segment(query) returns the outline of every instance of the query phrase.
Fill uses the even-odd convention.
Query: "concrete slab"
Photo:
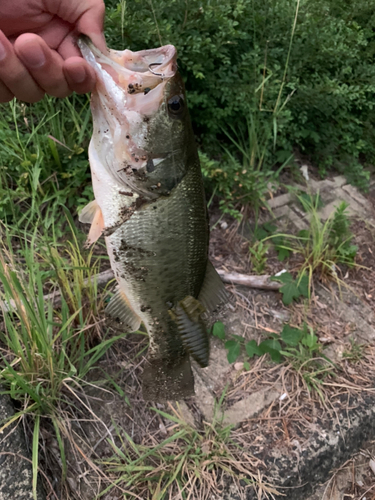
[[[223,421],[224,425],[231,425],[235,426],[241,422],[255,416],[271,404],[282,396],[282,385],[278,385],[272,388],[263,389],[252,394],[244,399],[237,402],[224,412]]]
[[[4,429],[0,437],[0,500],[33,500],[32,487],[32,466],[30,462],[31,457],[26,445],[22,427],[14,423]],[[0,427],[11,417],[14,415],[14,407],[8,395],[0,395]],[[45,500],[45,495],[43,491],[39,479],[39,486],[37,496],[37,500]]]

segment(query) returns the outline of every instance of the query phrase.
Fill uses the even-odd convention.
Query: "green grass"
[[[264,245],[270,241],[274,243],[280,261],[287,259],[293,254],[298,257],[298,277],[294,281],[289,272],[274,279],[286,283],[290,283],[290,287],[294,287],[295,292],[291,299],[304,295],[304,292],[296,290],[300,287],[301,279],[303,283],[308,276],[308,296],[310,296],[314,278],[324,281],[333,280],[339,287],[344,283],[340,276],[341,269],[338,265],[345,265],[349,267],[358,266],[355,260],[358,247],[353,242],[354,235],[350,229],[351,223],[348,212],[348,204],[344,202],[339,203],[324,222],[320,213],[321,203],[319,194],[314,196],[298,195],[297,198],[304,209],[306,216],[307,229],[300,230],[297,235],[279,233],[275,233],[276,227],[267,223],[265,230],[258,231],[262,236],[260,242]],[[284,301],[287,305],[291,300]],[[251,257],[255,257],[253,251]]]
[[[240,481],[248,487],[252,487],[259,493],[264,492],[267,497],[278,492],[269,483],[261,481],[251,466],[252,458],[230,438],[231,426],[224,426],[220,420],[221,408],[225,392],[216,406],[215,415],[211,423],[203,422],[202,428],[198,429],[187,422],[178,404],[176,409],[169,405],[170,413],[154,408],[152,409],[167,422],[166,432],[168,436],[159,442],[150,437],[148,444],[136,444],[126,432],[116,427],[118,445],[108,439],[113,451],[113,456],[109,459],[100,462],[110,476],[114,478],[109,486],[100,493],[99,499],[112,490],[126,492],[129,497],[141,498],[145,500],[165,500],[174,497],[184,499],[208,500],[213,494],[222,492],[222,481],[235,484],[241,488]]]
[[[9,394],[21,409],[8,421],[2,423],[2,430],[14,421],[29,415],[33,422],[32,456],[33,460],[33,493],[35,499],[39,449],[39,432],[42,418],[52,422],[60,450],[64,478],[67,467],[63,442],[62,408],[71,405],[76,389],[85,385],[84,379],[113,343],[124,335],[106,339],[98,324],[98,316],[102,304],[94,278],[99,263],[93,260],[92,252],[82,255],[75,231],[71,225],[71,238],[64,251],[57,243],[45,242],[36,229],[32,234],[27,233],[15,240],[14,235],[3,225],[1,229],[0,268],[2,327],[0,333],[0,381],[4,394]],[[58,306],[54,306],[53,300],[45,298],[47,290],[59,293],[60,298]],[[22,247],[20,254],[16,254],[11,248],[16,244]]]
[[[53,225],[58,236],[64,235],[57,222],[61,220],[61,204],[66,205],[69,209],[82,207],[92,196],[87,155],[87,148],[92,129],[89,103],[86,96],[77,96],[62,100],[47,97],[33,106],[27,106],[14,100],[7,104],[0,105],[0,218],[23,230],[27,229],[31,232],[43,214],[43,226],[47,232]]]

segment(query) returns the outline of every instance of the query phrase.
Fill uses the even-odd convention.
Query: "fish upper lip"
[[[160,47],[136,52],[126,51],[118,51],[110,50],[108,55],[101,52],[93,43],[90,38],[85,35],[81,35],[78,40],[78,45],[81,50],[86,47],[92,52],[97,62],[111,66],[116,71],[120,73],[128,72],[144,74],[147,73],[151,76],[159,78],[168,78],[174,76],[177,70],[176,56],[177,57],[175,46],[171,45],[167,45]]]

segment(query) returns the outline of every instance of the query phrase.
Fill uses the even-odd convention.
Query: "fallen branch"
[[[261,289],[272,290],[276,290],[280,289],[283,284],[275,281],[270,281],[270,275],[262,275],[258,276],[254,275],[248,275],[236,273],[227,273],[222,270],[217,270],[218,273],[223,281],[223,282],[228,283],[246,286],[248,287]]]

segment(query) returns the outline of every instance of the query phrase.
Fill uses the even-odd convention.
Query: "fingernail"
[[[71,75],[75,82],[80,83],[82,83],[87,77],[86,71],[84,67],[78,66],[74,68],[74,73]]]
[[[45,64],[46,60],[44,52],[42,48],[38,46],[31,48],[22,51],[22,58],[26,66],[33,69],[39,68]]]
[[[0,61],[1,61],[6,58],[7,52],[5,46],[1,42],[0,40]]]

